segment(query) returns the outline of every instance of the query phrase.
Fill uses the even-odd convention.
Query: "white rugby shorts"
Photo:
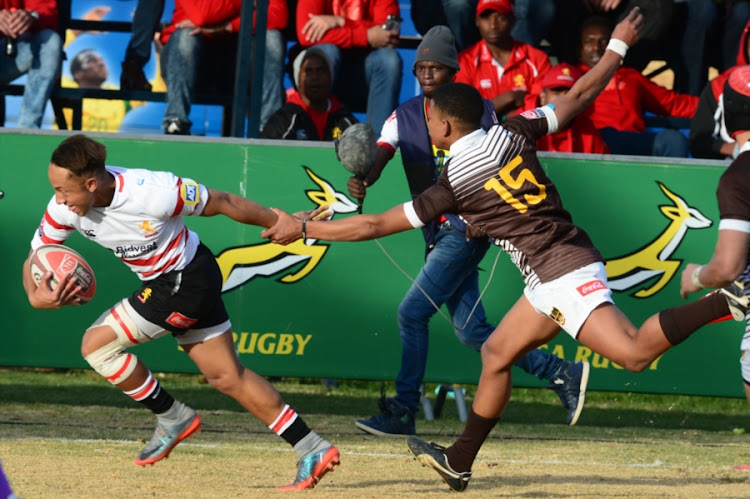
[[[534,308],[538,313],[551,318],[565,331],[575,339],[581,327],[593,310],[603,303],[614,303],[611,296],[611,291],[608,287],[604,263],[596,262],[576,270],[546,283],[537,284],[532,290],[527,286],[524,290],[524,294]]]

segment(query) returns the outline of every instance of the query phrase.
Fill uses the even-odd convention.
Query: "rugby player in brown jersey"
[[[608,359],[633,372],[643,371],[653,360],[706,324],[730,313],[743,316],[749,300],[735,287],[694,302],[663,311],[648,318],[639,329],[613,304],[602,257],[584,230],[574,225],[556,189],[539,164],[534,147],[538,138],[565,126],[599,94],[619,66],[627,50],[636,42],[644,19],[636,7],[615,29],[607,49],[600,61],[565,94],[543,107],[527,111],[483,132],[479,125],[483,101],[475,88],[454,82],[437,89],[432,96],[429,120],[430,135],[437,147],[451,150],[451,156],[438,182],[412,201],[377,215],[361,215],[331,222],[312,222],[295,218],[277,209],[278,223],[261,234],[276,243],[287,244],[302,237],[336,241],[354,241],[372,239],[418,227],[442,213],[458,213],[470,226],[495,240],[508,254],[521,272],[526,285],[523,293],[482,347],[482,370],[477,390],[463,433],[448,449],[410,436],[407,443],[417,460],[434,469],[452,489],[460,491],[467,488],[475,455],[503,412],[511,395],[511,366],[523,354],[552,340],[561,330]]]
[[[721,288],[738,278],[747,289],[750,282],[750,200],[747,194],[750,189],[750,66],[740,66],[732,72],[723,87],[722,139],[734,146],[733,161],[720,178],[716,192],[720,217],[717,240],[714,252],[707,264],[687,263],[681,277],[681,293],[683,297],[706,288]],[[740,360],[741,373],[746,399],[750,401],[750,320],[747,316],[745,331],[740,347],[742,354]],[[741,470],[750,471],[750,463],[733,467]]]

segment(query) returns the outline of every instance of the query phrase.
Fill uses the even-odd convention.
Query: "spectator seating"
[[[166,102],[166,92],[160,92],[75,88],[64,87],[58,82],[51,96],[51,100],[56,122],[60,129],[81,130],[82,99],[87,98],[155,102]],[[64,40],[66,30],[97,31],[107,31],[131,33],[131,22],[78,20],[71,18],[71,0],[58,0],[59,18],[59,31]],[[222,135],[245,136],[244,113],[241,123],[232,120],[233,110],[240,100],[245,103],[239,107],[243,109],[247,107],[247,96],[234,95],[196,94],[194,104],[200,104],[220,106],[224,109]],[[22,96],[24,85],[11,83],[0,86],[0,96]],[[245,72],[238,71],[238,75],[243,74],[250,75],[250,54],[240,49],[241,61],[245,61]],[[65,107],[73,110],[72,124],[68,124],[63,113]],[[3,111],[0,115],[0,125],[4,124],[5,114]],[[250,79],[246,76],[245,87]],[[159,127],[160,122],[154,125]],[[4,105],[0,110],[4,111]]]

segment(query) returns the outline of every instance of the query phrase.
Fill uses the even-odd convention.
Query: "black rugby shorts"
[[[145,319],[169,331],[174,335],[180,335],[192,329],[203,329],[221,324],[229,319],[228,315],[221,296],[222,280],[221,273],[213,253],[201,242],[193,259],[182,271],[169,272],[149,281],[145,281],[141,288],[128,297],[129,304]]]

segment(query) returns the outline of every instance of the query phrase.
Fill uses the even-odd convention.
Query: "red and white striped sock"
[[[290,445],[295,446],[301,440],[311,432],[303,420],[289,405],[285,405],[280,414],[269,427],[272,430],[278,435],[285,439]]]
[[[170,409],[174,402],[174,398],[165,390],[163,390],[159,382],[152,376],[150,371],[145,381],[137,388],[133,390],[122,391],[134,400],[144,405],[157,415],[165,412]]]

